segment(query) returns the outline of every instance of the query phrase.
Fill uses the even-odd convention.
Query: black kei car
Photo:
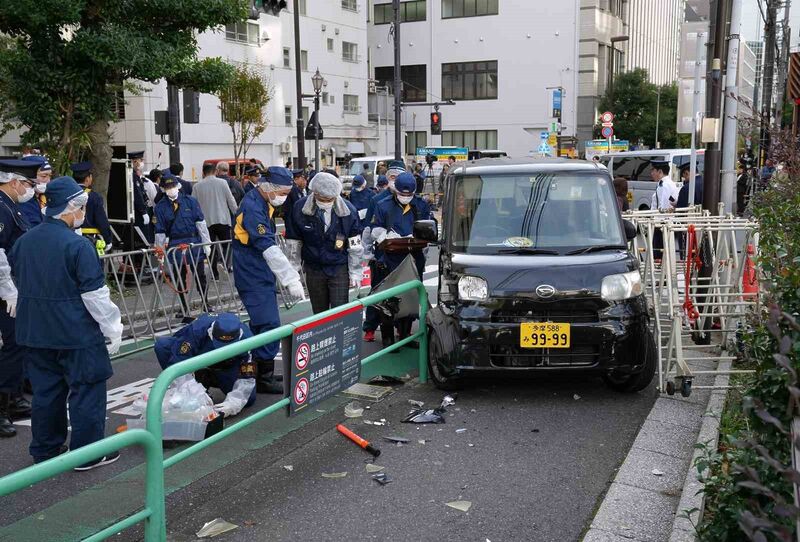
[[[430,378],[441,389],[455,389],[469,375],[510,372],[589,372],[599,375],[615,390],[630,392],[645,389],[654,377],[657,356],[637,262],[627,247],[636,232],[634,225],[621,218],[611,179],[606,169],[587,161],[559,159],[518,159],[498,158],[459,163],[452,168],[446,182],[442,216],[438,305],[428,313]]]

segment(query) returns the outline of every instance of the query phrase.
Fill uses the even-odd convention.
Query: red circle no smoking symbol
[[[309,383],[307,379],[301,378],[296,384],[294,391],[294,399],[296,404],[299,405],[304,404],[308,397],[309,387]]]
[[[310,357],[310,348],[307,343],[303,343],[297,348],[295,361],[297,369],[301,371],[305,369],[308,365]]]

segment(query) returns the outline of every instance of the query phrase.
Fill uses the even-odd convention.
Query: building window
[[[303,107],[302,108],[302,115],[303,121],[305,126],[308,126],[310,118],[309,107],[305,106]]]
[[[322,92],[321,97],[323,106],[324,105],[328,105],[329,103],[329,93],[327,92]]]
[[[358,12],[358,7],[357,0],[341,0],[341,8],[349,11]]]
[[[427,132],[423,131],[418,131],[414,132],[406,132],[405,137],[405,147],[407,156],[416,154],[416,149],[419,147],[423,147],[427,146]]]
[[[346,113],[351,113],[355,114],[360,112],[359,103],[359,96],[357,95],[343,94],[343,111]]]
[[[482,61],[478,62],[456,63],[442,64],[442,91],[444,99],[466,100],[497,99],[498,95],[497,84],[498,80],[497,69],[497,61]]]
[[[442,19],[478,16],[493,15],[498,15],[498,0],[442,0]]]
[[[299,14],[305,16],[306,14],[306,0],[299,0]]]
[[[342,44],[342,60],[349,62],[358,62],[358,48],[357,44],[343,41]]]
[[[308,71],[308,51],[302,50],[301,51],[301,70],[304,71]]]
[[[125,120],[126,116],[126,112],[125,107],[126,104],[123,90],[117,90],[115,93],[114,101],[112,104],[112,113],[116,120]]]
[[[283,67],[286,68],[290,68],[290,60],[291,52],[290,48],[284,46],[283,51]]]
[[[329,103],[332,105],[336,104],[335,103],[335,95],[331,94],[329,97]]]
[[[247,21],[246,22],[242,22],[227,24],[225,28],[225,36],[227,40],[252,45],[259,45],[259,36],[260,28],[259,23]]]
[[[613,16],[622,18],[623,14],[623,8],[624,0],[601,0],[600,5],[600,10],[607,11]]]
[[[427,98],[427,87],[426,83],[427,71],[427,67],[424,65],[413,65],[401,66],[401,79],[403,83],[403,87],[402,100],[408,102],[424,102]],[[375,67],[375,78],[380,86],[384,86],[393,87],[394,70],[393,66]]]
[[[402,23],[410,22],[425,21],[427,11],[426,0],[403,1],[400,6],[400,17]],[[374,7],[374,24],[388,24],[393,22],[394,16],[392,4],[376,4]]]
[[[470,149],[485,150],[498,149],[497,130],[469,130],[467,131],[442,131],[442,146],[447,146],[466,147]]]
[[[333,52],[334,50],[334,39],[332,38],[327,38],[327,49],[328,51]]]
[[[290,106],[285,106],[284,109],[284,115],[285,125],[287,126],[291,126],[292,124],[292,107]]]

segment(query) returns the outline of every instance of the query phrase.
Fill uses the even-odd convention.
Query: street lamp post
[[[319,125],[320,127],[319,116],[320,95],[325,82],[325,81],[318,68],[312,77],[312,81],[314,92],[314,105],[316,125],[315,128],[315,167],[317,171],[321,171],[320,164]]]

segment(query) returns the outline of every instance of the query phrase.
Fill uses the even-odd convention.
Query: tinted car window
[[[680,167],[690,163],[690,155],[677,155],[679,156],[674,156],[672,162],[674,166],[679,169]],[[704,154],[697,153],[697,171],[701,176],[704,172]]]
[[[622,177],[629,181],[644,180],[648,181],[651,180],[650,172],[652,168],[650,162],[652,159],[663,159],[663,156],[632,156],[627,157],[614,157],[614,177]]]
[[[364,173],[364,164],[368,164],[369,167],[367,171],[371,173],[374,172],[375,166],[375,161],[356,161],[351,162],[349,170],[349,175],[353,176]]]

